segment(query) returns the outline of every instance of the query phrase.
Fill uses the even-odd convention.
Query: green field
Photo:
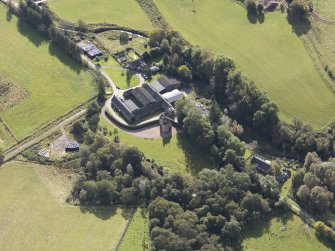
[[[75,107],[83,103],[95,94],[92,78],[90,73],[82,69],[80,65],[72,60],[57,48],[53,46],[45,39],[29,26],[21,22],[14,16],[8,18],[6,8],[0,4],[0,48],[0,74],[13,80],[28,92],[30,95],[17,105],[3,112],[0,112],[0,116],[12,131],[18,139],[21,139],[35,131],[35,130],[65,114]]]
[[[314,229],[309,227],[297,216],[292,213],[287,213],[285,215],[271,219],[270,221],[262,222],[248,231],[242,244],[243,250],[250,251],[280,251],[295,250],[314,251],[333,250],[328,248],[317,239]]]
[[[125,235],[121,242],[121,244],[118,250],[119,251],[143,251],[150,250],[150,243],[149,226],[147,217],[148,217],[146,210],[142,209],[137,209],[132,219]]]
[[[192,143],[180,134],[169,139],[156,139],[152,140],[140,138],[127,133],[119,129],[118,134],[122,143],[137,147],[141,151],[144,153],[147,158],[154,159],[159,164],[167,168],[170,172],[191,173],[195,173],[204,168],[212,168],[213,166],[211,161],[208,156],[199,151]],[[101,118],[100,123],[102,127],[106,126],[109,131],[114,131],[114,127],[105,120],[105,118]],[[109,137],[113,140],[114,135]]]
[[[13,145],[16,141],[11,135],[8,131],[3,124],[3,123],[0,122],[0,147],[4,149],[6,149]]]
[[[103,68],[103,71],[107,73],[112,79],[115,84],[121,89],[127,89],[133,87],[134,87],[140,84],[140,80],[139,77],[131,73],[130,74],[128,78],[127,75],[126,70],[117,69],[113,68]]]
[[[0,239],[0,250],[84,250],[111,250],[116,244],[121,235],[127,221],[121,215],[121,210],[103,209],[94,211],[85,210],[85,208],[75,207],[60,206],[51,195],[48,188],[43,184],[34,169],[32,165],[26,164],[14,163],[5,164],[0,170],[0,220],[1,224]]]
[[[76,22],[81,19],[88,23],[110,23],[141,30],[151,30],[152,26],[142,9],[137,5],[136,0],[63,0],[50,0],[48,2],[51,9],[53,11],[58,15],[67,21]]]
[[[327,88],[317,71],[303,43],[296,34],[292,32],[292,27],[286,22],[286,15],[276,12],[266,14],[264,23],[251,24],[243,7],[230,0],[154,0],[159,9],[170,24],[182,33],[187,40],[193,44],[208,48],[215,53],[221,53],[233,59],[240,70],[256,82],[257,86],[266,91],[270,97],[279,105],[282,119],[288,120],[295,116],[300,118],[317,128],[323,127],[335,118],[335,98]]]

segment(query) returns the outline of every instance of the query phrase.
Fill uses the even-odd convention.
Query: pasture
[[[61,0],[50,0],[48,3],[52,11],[65,20],[72,22],[76,22],[80,19],[85,21],[87,23],[109,23],[141,30],[151,30],[152,26],[149,20],[144,13],[135,0]]]
[[[294,246],[294,250],[314,251],[316,250],[321,251],[332,250],[331,248],[326,246],[316,237],[315,230],[309,227],[297,216],[292,213],[286,213],[286,214],[276,217],[268,221],[261,222],[250,229],[244,235],[244,239],[242,244],[243,250],[250,251],[282,251],[291,250]]]
[[[6,149],[10,147],[11,146],[16,143],[16,141],[11,135],[6,128],[2,122],[0,122],[0,147],[4,149]]]
[[[154,159],[158,164],[163,166],[168,169],[171,173],[175,172],[187,174],[196,173],[204,168],[213,168],[213,164],[210,158],[201,152],[184,136],[180,134],[167,139],[148,139],[140,138],[122,131],[119,128],[117,134],[120,138],[121,143],[136,147],[145,154],[146,158]],[[101,128],[106,127],[108,131],[114,132],[115,127],[106,121],[104,117],[101,117],[100,122]],[[111,135],[111,136],[107,134],[110,139],[114,139],[115,134]]]
[[[181,32],[190,43],[207,48],[217,54],[222,54],[233,59],[240,70],[255,81],[256,85],[268,93],[269,97],[279,105],[282,119],[289,120],[296,116],[309,123],[315,128],[320,128],[325,126],[335,118],[335,98],[329,90],[318,73],[302,41],[292,30],[286,19],[286,15],[276,12],[266,14],[264,22],[260,20],[252,24],[247,17],[246,10],[241,6],[230,0],[215,0],[211,1],[199,0],[155,0],[156,5],[169,23],[177,30]]]
[[[50,168],[31,164],[12,162],[3,166],[0,170],[0,220],[1,224],[0,239],[0,250],[85,250],[89,251],[94,250],[111,250],[117,243],[123,231],[127,221],[123,216],[120,209],[104,208],[97,209],[72,206],[66,206],[58,204],[45,184],[35,170],[36,168],[41,169]]]
[[[86,101],[94,95],[96,91],[93,85],[91,73],[83,69],[81,65],[72,60],[59,49],[52,45],[32,28],[23,22],[21,22],[14,16],[9,16],[5,7],[0,4],[0,48],[0,75],[12,80],[25,90],[28,94],[21,102],[12,107],[0,112],[0,117],[7,125],[19,140],[31,134],[37,129],[65,114]]]
[[[138,208],[135,213],[130,223],[126,233],[120,244],[118,251],[145,251],[150,250],[150,241],[149,226],[149,222],[147,212],[145,209]]]

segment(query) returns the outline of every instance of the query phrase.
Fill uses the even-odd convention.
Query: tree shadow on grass
[[[67,55],[59,48],[55,45],[51,43],[49,45],[49,53],[53,56],[58,57],[56,58],[62,62],[62,63],[70,68],[78,74],[81,72],[82,68],[82,66]]]
[[[199,149],[199,147],[195,143],[190,141],[190,140],[183,132],[179,132],[177,135],[177,140],[178,148],[179,146],[182,150],[185,156],[186,167],[188,171],[189,171],[193,174],[195,174],[202,170],[204,168],[210,168],[208,169],[214,168],[213,160],[211,159],[209,155],[205,149]]]
[[[251,24],[256,24],[257,22],[257,15],[251,14],[248,13],[247,16],[248,19]]]
[[[81,205],[80,208],[81,212],[85,214],[88,213],[95,215],[97,217],[102,220],[107,220],[109,219],[116,214],[117,208],[116,206],[99,206]]]
[[[24,36],[28,38],[36,47],[38,47],[43,43],[47,42],[47,39],[41,35],[30,26],[26,23],[20,19],[18,19],[17,24],[18,31]]]
[[[7,22],[11,22],[12,18],[13,18],[13,13],[8,9],[7,8],[6,18]]]
[[[110,206],[90,205],[82,205],[81,204],[80,209],[83,214],[87,214],[87,213],[95,215],[98,218],[105,221],[111,218],[116,214],[119,207],[111,205]],[[134,213],[134,209],[129,207],[121,207],[122,211],[121,215],[124,219],[129,220],[133,214]]]
[[[264,23],[265,19],[265,17],[264,13],[259,13],[257,17],[257,19],[260,24]]]
[[[300,36],[307,34],[311,29],[312,28],[310,20],[307,18],[305,18],[301,20],[290,17],[287,18],[289,24],[291,25],[292,29],[293,32]]]

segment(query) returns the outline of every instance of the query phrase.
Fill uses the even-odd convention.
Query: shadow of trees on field
[[[289,16],[287,18],[288,23],[291,25],[292,29],[293,32],[295,33],[299,36],[305,35],[306,34],[311,30],[312,26],[310,20],[307,18],[305,18],[301,20],[293,18]]]
[[[251,24],[256,24],[257,22],[257,15],[252,14],[248,13],[247,16],[248,19]]]
[[[8,9],[7,8],[6,18],[7,22],[11,22],[12,18],[13,18],[13,13]]]
[[[51,43],[49,43],[49,53],[53,56],[58,57],[56,58],[62,62],[62,63],[70,68],[78,74],[81,72],[82,68],[82,66],[67,55],[59,48],[55,45]]]
[[[198,173],[200,171],[204,168],[214,168],[213,160],[210,157],[206,150],[207,149],[199,149],[199,148],[195,143],[190,141],[190,140],[183,132],[179,132],[177,135],[177,144],[179,148],[181,148],[185,156],[186,167],[188,171],[189,171],[194,174]]]
[[[98,218],[105,221],[111,218],[116,214],[119,207],[115,206],[108,206],[90,205],[81,205],[80,207],[81,213],[86,214],[88,214],[86,213],[92,214]],[[133,208],[123,207],[121,208],[122,212],[121,214],[124,219],[128,220],[133,214],[134,210]]]
[[[26,23],[20,19],[18,19],[17,24],[18,32],[19,30],[20,34],[26,37],[37,47],[39,47],[42,43],[47,42],[47,39],[41,35]]]

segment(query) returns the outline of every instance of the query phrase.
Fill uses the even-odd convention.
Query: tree
[[[101,109],[97,103],[98,102],[93,102],[88,105],[87,110],[86,118],[89,126],[91,130],[96,131],[100,118],[99,114],[100,116]]]
[[[222,229],[221,234],[222,232],[222,237],[229,243],[233,243],[240,238],[241,234],[241,227],[239,222],[233,217],[232,217],[230,221],[225,223],[224,227]]]
[[[302,185],[298,190],[297,193],[297,197],[303,202],[308,202],[310,197],[310,190],[306,185]]]
[[[161,43],[164,38],[165,38],[165,34],[164,30],[160,29],[156,29],[152,31],[151,31],[149,35],[149,45],[152,47],[158,47]]]
[[[315,186],[311,191],[310,197],[315,209],[316,209],[320,212],[326,212],[329,208],[333,199],[333,193],[332,193],[328,191],[324,188],[319,186]]]
[[[248,14],[249,15],[254,16],[258,15],[257,14],[256,4],[254,0],[247,0],[246,2],[246,6]]]
[[[302,21],[306,20],[309,12],[309,4],[308,0],[294,0],[290,5],[289,3],[288,14],[289,19],[294,20]]]
[[[183,81],[187,82],[187,83],[191,81],[192,77],[192,75],[190,69],[185,65],[180,65],[182,66],[178,67],[177,71],[180,77]]]
[[[71,132],[77,137],[81,139],[83,138],[85,132],[85,128],[83,123],[81,121],[77,121],[73,124]]]
[[[120,44],[124,45],[122,44],[128,44],[129,40],[129,36],[127,32],[121,32],[119,40],[120,40]]]
[[[258,4],[257,7],[257,11],[258,15],[264,14],[263,13],[264,8],[262,4]]]
[[[4,151],[0,146],[0,165],[3,163],[4,159],[5,155],[4,157]]]
[[[123,157],[123,161],[125,166],[127,166],[129,163],[133,168],[133,169],[135,176],[136,176],[140,175],[141,169],[141,162],[143,157],[143,153],[138,150],[138,148],[134,147],[130,147],[124,152]]]
[[[86,22],[84,20],[80,19],[79,19],[77,23],[79,31],[84,32],[86,32],[88,30],[88,26]]]

